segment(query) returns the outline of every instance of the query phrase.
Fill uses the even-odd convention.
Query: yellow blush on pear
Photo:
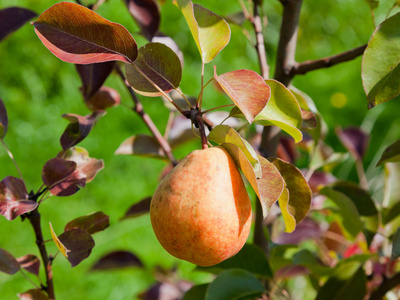
[[[152,198],[150,210],[151,223],[156,236],[163,247],[173,256],[191,262],[200,266],[211,266],[219,263],[235,255],[244,245],[248,237],[251,225],[252,214],[250,200],[240,173],[234,161],[225,149],[218,146],[201,150],[196,150],[189,154],[161,181]]]

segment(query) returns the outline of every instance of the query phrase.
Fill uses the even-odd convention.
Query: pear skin
[[[191,262],[200,266],[211,266],[219,263],[235,255],[244,245],[248,237],[251,225],[252,214],[250,200],[240,173],[234,161],[225,149],[217,146],[202,150],[196,150],[189,154],[161,181],[152,198],[150,210],[151,223],[156,236],[162,246],[173,256]]]

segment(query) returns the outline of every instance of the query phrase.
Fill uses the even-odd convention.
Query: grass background
[[[135,134],[150,132],[136,115],[122,105],[108,111],[107,115],[100,120],[88,137],[80,145],[88,150],[92,157],[104,159],[106,166],[90,184],[73,196],[65,198],[52,197],[40,206],[45,238],[50,238],[48,223],[51,222],[56,233],[60,234],[66,223],[74,218],[100,210],[110,216],[111,227],[94,236],[96,245],[89,259],[72,269],[64,257],[58,256],[54,264],[55,291],[58,299],[136,299],[136,295],[155,282],[154,269],[157,265],[167,268],[178,265],[178,277],[204,283],[210,278],[205,274],[193,271],[194,265],[173,258],[162,249],[152,231],[148,215],[122,222],[118,221],[129,206],[152,194],[158,183],[160,173],[166,163],[157,160],[113,155],[123,139]],[[0,96],[8,109],[9,129],[5,141],[13,153],[26,181],[28,190],[37,190],[41,184],[41,171],[44,164],[61,150],[59,139],[68,122],[59,116],[65,113],[88,114],[79,91],[80,81],[73,65],[60,61],[45,48],[35,34],[32,26],[27,24],[0,43]],[[344,151],[332,130],[336,127],[361,126],[371,134],[371,145],[364,161],[370,177],[377,173],[373,163],[385,147],[400,137],[399,101],[393,100],[368,111],[366,97],[361,84],[361,57],[350,62],[296,77],[293,84],[312,97],[330,129],[326,142],[338,151]],[[301,61],[332,55],[367,43],[374,29],[367,1],[361,0],[344,0],[328,1],[308,0],[303,3],[296,60]],[[184,53],[185,63],[181,87],[186,94],[197,96],[200,88],[200,58],[185,21],[178,9],[168,0],[162,8],[162,21],[160,30],[174,39]],[[212,65],[217,65],[219,74],[243,68],[259,71],[255,50],[242,33],[242,28],[231,26],[232,36],[229,44],[206,69],[206,82],[212,75]],[[0,246],[17,257],[30,253],[38,255],[32,230],[28,224],[17,219],[11,222],[0,217]],[[144,269],[129,269],[95,273],[87,271],[99,257],[113,250],[126,250],[134,252],[144,263]],[[277,0],[264,0],[264,11],[268,18],[268,28],[265,33],[269,62],[273,65],[279,33],[281,6]],[[121,0],[108,0],[97,12],[104,17],[123,25],[132,33],[140,47],[145,41],[137,35],[137,28]],[[18,272],[12,276],[0,274],[0,294],[2,299],[17,299],[17,294],[32,287]],[[160,99],[140,97],[145,109],[163,133],[169,114]],[[26,7],[39,14],[58,1],[40,0],[0,0],[0,9],[10,6]],[[217,1],[205,0],[196,2],[222,16],[236,12],[241,8],[237,1]],[[205,91],[205,109],[229,103],[226,97],[209,88]],[[0,178],[10,175],[19,176],[4,149],[0,149]],[[339,178],[356,180],[353,163],[350,159],[334,172]],[[120,91],[122,103],[130,105],[131,99],[116,76],[111,76],[105,84]],[[377,24],[383,20],[388,9],[394,1],[382,1],[375,15]],[[190,151],[201,146],[196,141],[174,152],[179,159]],[[49,243],[49,253],[56,253],[55,246]],[[244,27],[251,32],[251,26]]]

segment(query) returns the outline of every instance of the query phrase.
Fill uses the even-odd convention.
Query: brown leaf
[[[150,208],[150,205],[152,197],[147,197],[131,206],[124,215],[122,219],[120,220],[137,217],[149,212]]]
[[[101,258],[93,265],[91,269],[92,271],[101,270],[117,269],[129,267],[138,267],[142,268],[143,264],[142,263],[137,256],[130,252],[126,251],[115,251],[106,255]]]
[[[12,275],[19,271],[20,267],[20,266],[18,262],[14,257],[14,256],[5,250],[1,248],[0,249],[0,272],[3,272],[7,274]]]
[[[61,234],[58,238],[59,240],[66,249],[66,256],[72,267],[74,267],[89,256],[91,253],[92,249],[95,245],[94,241],[90,234],[84,230],[76,228],[65,232]]]
[[[39,276],[40,262],[39,258],[34,255],[30,254],[17,258],[17,260],[21,267],[27,271],[37,276]]]
[[[128,31],[122,26],[116,23],[110,22],[91,10],[81,5],[69,2],[61,2],[54,5],[42,13],[36,21],[32,23],[35,27],[35,31],[42,42],[55,56],[64,61],[77,64],[86,64],[117,60],[129,63],[133,62],[137,56],[137,46],[135,41]]]
[[[1,98],[0,99],[0,139],[2,139],[5,137],[8,127],[8,118],[6,108]]]
[[[120,96],[118,92],[114,89],[109,87],[103,86],[89,99],[85,102],[87,107],[92,111],[104,110],[111,107],[120,105]]]
[[[79,229],[87,231],[89,234],[93,234],[97,232],[101,231],[105,229],[110,226],[109,220],[109,216],[106,215],[102,212],[96,212],[91,214],[77,218],[71,221],[65,226],[64,231],[69,231],[73,229]]]
[[[48,296],[39,289],[31,289],[27,291],[18,295],[19,299],[22,300],[47,300],[49,299]]]
[[[130,155],[136,155],[157,158],[166,159],[165,155],[156,139],[152,136],[139,134],[140,135],[133,136],[125,140],[118,148],[115,152],[115,154]]]
[[[24,8],[18,7],[9,7],[4,9],[0,10],[0,41],[3,39],[9,34],[16,30],[22,26],[28,21],[37,15],[36,13],[30,10]]]
[[[4,216],[8,220],[13,220],[18,216],[25,213],[29,212],[33,210],[37,207],[38,203],[34,201],[28,199],[28,194],[26,189],[25,184],[21,179],[11,176],[6,176],[0,183],[0,214]]]

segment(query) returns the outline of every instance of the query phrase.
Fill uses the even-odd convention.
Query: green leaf
[[[382,224],[385,225],[386,225],[398,217],[400,217],[400,202],[398,202],[389,208],[383,208],[382,211]]]
[[[367,260],[369,256],[356,256],[349,259],[340,261],[335,268],[332,275],[330,276],[328,280],[321,288],[318,292],[316,300],[363,300],[366,293],[366,289],[367,279],[365,273],[362,268],[362,264]]]
[[[212,12],[197,4],[193,4],[190,0],[174,0],[173,3],[180,9],[188,24],[191,32],[202,58],[202,62],[205,64],[213,60],[220,51],[229,43],[230,37],[230,29],[228,23],[222,18]]]
[[[392,247],[391,260],[394,260],[400,257],[400,229],[399,227],[394,235],[392,242]]]
[[[400,160],[400,140],[398,140],[386,148],[382,154],[380,159],[377,164],[377,166],[383,165],[384,163],[391,162],[399,162]]]
[[[163,95],[148,79],[149,79],[163,91],[167,93],[178,87],[181,81],[182,73],[182,68],[180,60],[173,50],[161,43],[149,43],[139,49],[137,58],[133,64],[126,65],[126,73],[128,82],[136,92],[144,96],[157,97]],[[146,74],[144,77],[142,73]]]
[[[281,195],[278,200],[281,211],[285,224],[286,227],[285,232],[290,233],[294,231],[296,227],[296,220],[289,210],[289,192],[286,186],[283,190]]]
[[[372,11],[373,10],[376,9],[379,5],[379,0],[365,0],[370,7]]]
[[[253,188],[259,199],[261,204],[264,218],[268,215],[271,207],[278,199],[281,194],[284,187],[284,182],[281,175],[275,166],[266,159],[260,156],[258,158],[261,165],[261,176],[257,177],[252,165],[243,152],[238,146],[230,143],[224,143],[220,146],[228,151],[228,152],[235,161],[237,166],[239,167],[244,174]]]
[[[385,163],[384,168],[384,173],[385,177],[384,184],[384,200],[383,198],[384,207],[391,207],[399,201],[400,197],[400,185],[398,184],[400,180],[400,163]]]
[[[200,284],[202,285],[198,285],[194,286],[186,292],[184,296],[181,300],[204,300],[206,296],[206,292],[209,285],[210,284]]]
[[[267,85],[262,77],[254,71],[245,69],[228,72],[221,75],[217,75],[215,65],[214,68],[214,77],[220,86],[231,99],[243,114],[248,122],[252,123],[256,117],[266,106],[271,96],[270,87]]]
[[[400,94],[400,13],[397,14],[387,19],[379,25],[373,34],[363,55],[362,72],[362,79],[365,92],[367,94],[368,108],[371,108],[378,104],[388,101]]]
[[[234,256],[214,266],[210,267],[197,267],[197,270],[202,271],[210,272],[214,274],[218,274],[227,269],[234,269],[232,268],[242,269],[252,273],[253,274],[265,278],[272,278],[272,271],[270,266],[266,255],[264,251],[257,246],[252,244],[245,244],[243,248]]]
[[[362,222],[356,206],[351,199],[342,193],[334,190],[334,189],[328,187],[324,187],[326,188],[321,189],[320,194],[327,196],[330,199],[338,206],[338,210],[333,212],[340,216],[342,221],[342,225],[351,236],[354,237],[361,231],[363,230],[364,226]]]
[[[264,292],[264,288],[260,281],[253,275],[249,272],[239,269],[231,269],[222,272],[208,287],[206,295],[205,300],[234,300],[239,299],[245,297],[253,297],[260,296]]]
[[[322,265],[321,263],[311,251],[304,249],[298,252],[293,256],[292,263],[294,265],[298,265],[303,266],[309,269],[312,273],[314,275],[318,277],[323,277],[328,275],[332,272],[332,268]]]
[[[159,144],[155,138],[151,136],[139,134],[139,135],[132,136],[125,140],[118,148],[115,152],[115,154],[128,155],[135,155],[148,157],[157,158],[165,160],[167,159],[164,154]]]
[[[312,192],[308,184],[300,170],[295,166],[280,159],[274,159],[272,162],[277,168],[281,174],[285,182],[289,197],[287,205],[287,213],[293,216],[297,224],[303,220],[306,216],[310,208]],[[288,228],[292,228],[289,222]],[[288,221],[291,221],[288,215]]]
[[[228,143],[234,144],[242,150],[246,158],[250,161],[257,176],[257,178],[261,178],[261,168],[259,160],[255,151],[247,141],[241,137],[237,131],[231,127],[227,125],[216,125],[211,131],[208,136],[208,139],[215,142],[219,144]]]

